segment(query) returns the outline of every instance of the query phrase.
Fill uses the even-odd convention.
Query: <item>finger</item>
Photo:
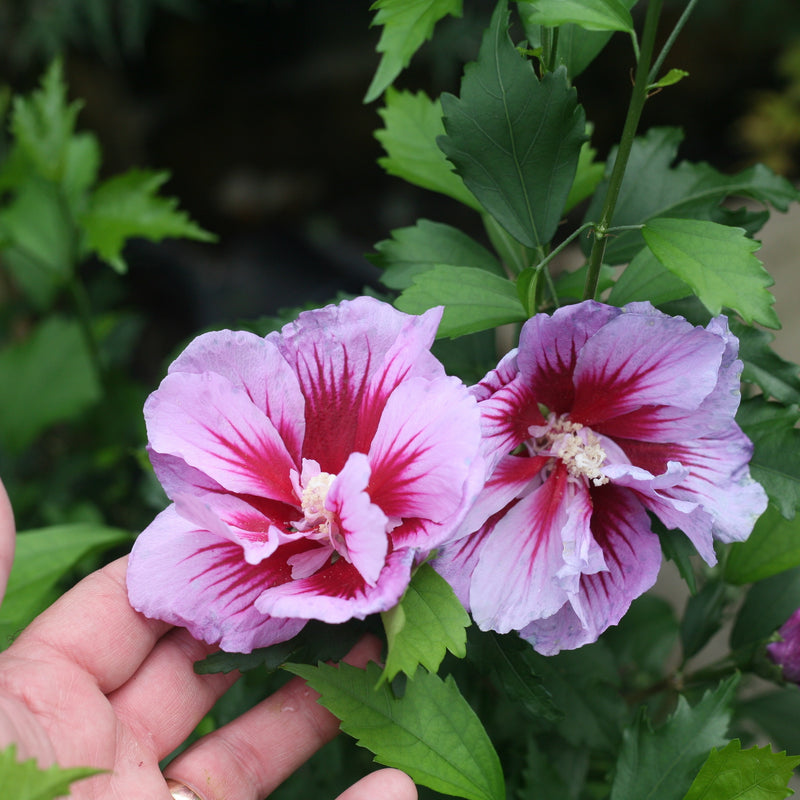
[[[0,481],[0,602],[3,599],[13,560],[15,545],[15,528],[13,511],[2,481]]]
[[[382,769],[367,775],[340,795],[336,800],[374,800],[379,797],[383,800],[417,800],[417,788],[409,776],[399,770],[393,769]]]
[[[126,725],[139,733],[144,733],[161,760],[186,739],[203,717],[238,677],[238,673],[198,675],[194,670],[194,662],[205,657],[216,648],[195,639],[185,629],[174,629],[161,639],[133,677],[108,697],[117,717]]]
[[[119,687],[133,675],[161,637],[171,626],[164,622],[148,619],[132,609],[128,601],[125,579],[127,556],[91,574],[66,593],[22,632],[13,646],[17,655],[40,660],[64,659],[79,666],[94,677],[102,693],[108,693]]]
[[[319,696],[300,679],[293,679],[274,694],[237,719],[203,738],[173,761],[166,771],[167,776],[196,787],[206,800],[259,800],[270,793],[323,745],[337,734],[339,722],[333,715],[316,702]],[[379,655],[379,641],[371,637],[364,637],[344,659],[353,665],[362,666]]]

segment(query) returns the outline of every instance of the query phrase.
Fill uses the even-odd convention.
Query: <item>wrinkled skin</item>
[[[127,559],[121,559],[86,578],[38,617],[0,657],[0,750],[16,742],[19,759],[35,758],[40,765],[93,766],[109,772],[73,784],[71,797],[81,800],[169,800],[170,796],[158,762],[187,737],[213,704],[237,679],[237,675],[195,675],[192,663],[214,649],[163,622],[147,619],[130,608],[124,581]],[[203,738],[171,763],[166,775],[191,785],[206,800],[256,800],[268,794],[337,732],[338,721],[316,702],[317,695],[297,678],[242,716]],[[416,800],[415,786],[404,773],[386,768],[370,774],[342,793],[338,800]],[[13,553],[14,520],[4,489],[0,483],[0,591],[5,588]],[[362,664],[377,656],[377,642],[363,639],[348,656],[349,663]]]

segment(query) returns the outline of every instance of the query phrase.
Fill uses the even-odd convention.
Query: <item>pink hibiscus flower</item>
[[[610,625],[617,624],[633,600],[653,585],[661,563],[659,540],[651,530],[648,510],[670,528],[681,528],[709,564],[715,563],[714,538],[726,542],[745,540],[767,503],[763,488],[749,477],[748,463],[753,448],[733,419],[739,402],[738,342],[720,316],[704,329],[665,315],[646,303],[633,303],[621,309],[589,301],[530,318],[521,331],[520,345],[473,389],[481,410],[490,478],[462,527],[464,537],[446,547],[434,565],[448,579],[480,628],[502,632],[517,630],[545,655],[591,643]]]
[[[335,624],[391,608],[402,597],[416,559],[449,539],[483,485],[486,467],[481,454],[480,416],[475,399],[457,378],[448,377],[430,349],[441,315],[441,308],[413,317],[371,298],[364,297],[300,314],[297,321],[264,338],[245,332],[222,331],[198,336],[177,359],[145,407],[151,462],[172,503],[137,539],[129,563],[128,586],[131,605],[145,614],[189,629],[193,635],[231,651],[245,652],[292,637],[312,618]]]

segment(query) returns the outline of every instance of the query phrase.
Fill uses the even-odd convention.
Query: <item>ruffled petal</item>
[[[372,499],[388,517],[401,518],[419,517],[437,523],[449,520],[454,528],[477,495],[484,473],[483,463],[478,454],[480,446],[480,415],[475,401],[456,378],[447,377],[432,381],[416,378],[407,380],[394,391],[387,402],[368,454],[372,472],[369,491]]]
[[[284,583],[268,589],[256,600],[257,610],[274,617],[312,618],[335,624],[354,618],[362,619],[371,614],[387,610],[397,604],[409,583],[414,556],[412,550],[401,550],[390,553],[375,585],[370,586],[354,566],[341,558],[306,578]]]
[[[232,385],[227,379],[214,373],[197,374],[173,373],[165,378],[157,391],[150,395],[144,409],[150,444],[154,451],[178,457],[188,465],[207,475],[229,491],[260,496],[287,503],[296,502],[289,475],[295,465],[272,423],[252,402],[245,391]]]
[[[370,480],[370,467],[366,454],[352,453],[343,469],[332,483],[326,499],[326,507],[335,514],[338,522],[338,536],[342,536],[348,559],[370,586],[374,586],[384,566],[389,546],[387,531],[388,518],[378,505],[374,504],[366,490]]]
[[[569,414],[573,421],[592,426],[644,406],[669,406],[696,411],[716,387],[719,370],[727,345],[721,337],[680,319],[658,313],[625,312],[606,324],[586,341],[578,355],[574,371],[575,397]]]
[[[340,472],[350,453],[356,451],[360,424],[358,410],[370,388],[374,377],[382,368],[392,374],[393,363],[399,375],[403,367],[401,357],[386,366],[385,359],[394,349],[401,332],[413,342],[416,335],[403,328],[420,326],[419,339],[429,335],[429,326],[439,312],[435,310],[421,322],[410,323],[411,316],[398,311],[391,306],[369,297],[360,297],[353,300],[300,314],[295,321],[266,338],[278,348],[297,376],[302,393],[306,400],[305,415],[306,430],[303,456],[318,461],[324,471],[334,474]],[[431,355],[422,358],[423,372],[431,368]]]
[[[520,373],[525,384],[539,403],[543,403],[551,413],[560,414],[571,411],[575,397],[575,389],[573,377],[579,353],[587,341],[608,323],[624,312],[620,309],[592,301],[586,301],[558,309],[550,316],[543,314],[536,315],[525,323],[521,332],[518,359]]]
[[[472,575],[469,602],[474,621],[484,630],[491,629],[501,633],[522,628],[534,619],[554,614],[568,599],[570,592],[576,592],[580,572],[573,570],[567,574],[565,556],[572,557],[575,543],[584,540],[588,531],[590,510],[587,493],[582,486],[569,480],[564,467],[558,467],[542,485],[513,505],[500,518],[493,518],[493,527],[487,536]]]
[[[649,589],[655,582],[661,564],[661,551],[658,537],[650,531],[650,523],[644,509],[630,493],[607,485],[592,490],[593,513],[591,526],[593,537],[602,549],[607,570],[581,576],[579,593],[552,616],[534,621],[519,632],[542,655],[553,655],[563,649],[573,649],[595,641],[609,626],[618,624],[633,600]]]
[[[255,608],[254,602],[268,584],[287,580],[289,576],[266,561],[253,566],[244,560],[241,547],[196,526],[181,517],[172,504],[136,539],[129,561],[127,579],[130,602],[135,609],[149,617],[187,628],[193,636],[212,644],[218,643],[224,651],[245,652],[289,639],[298,633],[306,623],[305,619],[272,619]]]
[[[170,366],[169,373],[182,372],[196,374],[211,372],[223,376],[233,385],[244,390],[254,405],[269,418],[294,461],[299,462],[305,429],[304,412],[305,402],[296,376],[273,342],[246,331],[223,330],[200,335],[194,339]]]

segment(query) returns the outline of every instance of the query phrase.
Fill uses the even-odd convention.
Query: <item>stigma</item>
[[[599,437],[589,428],[568,419],[567,415],[558,417],[551,412],[545,426],[531,426],[529,431],[533,438],[533,450],[535,455],[548,455],[561,460],[570,475],[576,478],[584,478],[595,486],[599,486],[609,482],[602,469],[606,456]]]

